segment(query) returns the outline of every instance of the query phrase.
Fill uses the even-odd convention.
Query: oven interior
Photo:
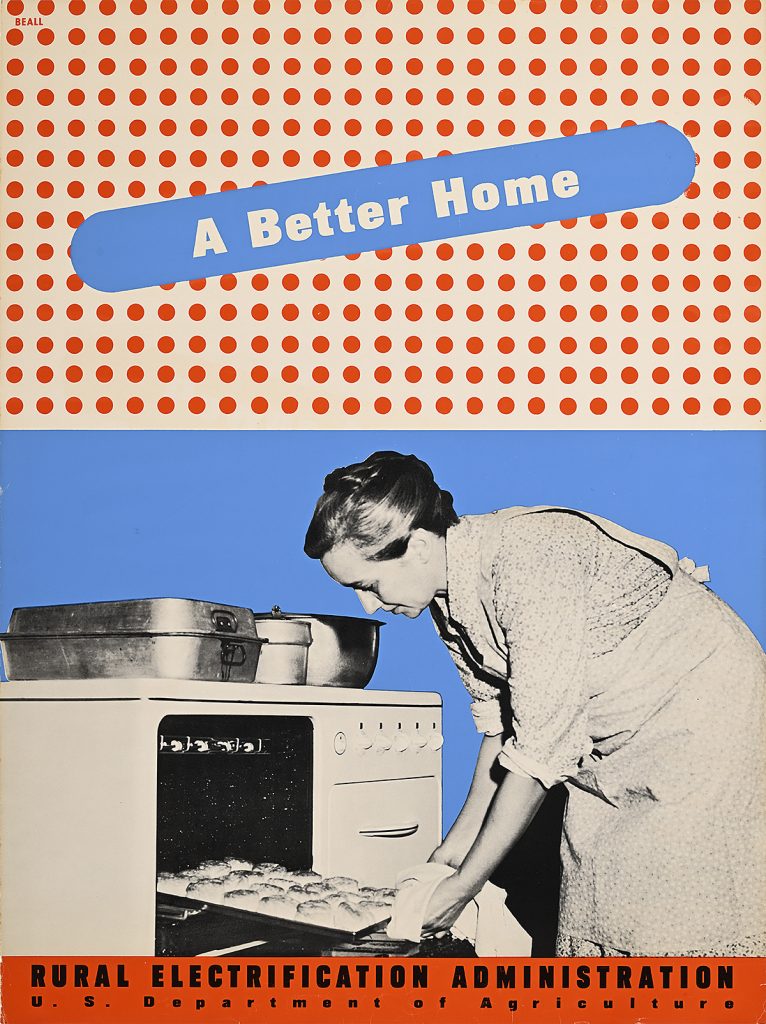
[[[273,861],[292,869],[310,869],[312,860],[312,807],[313,726],[310,718],[289,716],[174,715],[163,718],[158,728],[157,783],[157,872],[177,872],[196,867],[207,860],[237,857],[257,862]]]

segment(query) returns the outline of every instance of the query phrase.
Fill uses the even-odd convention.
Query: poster
[[[315,0],[99,0],[7,0],[3,8],[3,149],[2,626],[14,607],[164,595],[199,597],[249,607],[360,613],[354,594],[336,587],[302,552],[305,529],[326,473],[384,448],[418,453],[466,514],[514,505],[561,505],[597,513],[711,566],[711,585],[765,642],[764,601],[761,218],[763,9],[759,0],[460,0]],[[370,1019],[417,1019],[418,1013],[527,1020],[580,1019],[757,1020],[763,961],[742,957],[708,995],[647,988],[608,1008],[557,977],[538,1007],[520,998],[515,1010],[494,977],[486,994],[452,988],[453,961],[433,962],[422,1008],[410,977],[403,990],[384,980],[379,999],[359,1004]],[[6,1020],[148,1019],[247,1020],[253,1013],[293,1020],[324,1012],[315,978],[307,987],[314,1005],[221,1004],[211,982],[203,1005],[141,1002],[153,984],[142,963],[124,957],[126,986],[118,982],[120,921],[113,947],[73,950],[78,961],[115,957],[108,986],[75,985],[33,992],[30,964],[67,949],[21,950],[3,936]],[[439,691],[444,696],[444,826],[456,818],[468,786],[478,742],[459,680],[429,622],[388,621],[372,689]],[[589,182],[612,166],[599,149],[587,150],[581,182],[553,178],[570,170],[568,146],[634,138],[613,133],[662,122],[695,152],[689,180],[661,201],[649,190],[658,176],[623,172],[633,197],[571,216],[547,216],[545,203],[583,201]],[[368,172],[369,192],[322,224],[307,206],[292,205],[295,256],[270,265],[269,214],[254,221],[235,244],[217,216],[219,194],[238,211],[273,209],[269,186],[292,182],[291,202],[316,187],[321,176]],[[485,154],[481,189],[424,232],[426,204],[361,211],[363,203],[399,196],[387,183],[452,181],[429,161],[499,150],[508,146],[508,168]],[[558,141],[545,198],[505,190],[504,181],[519,179],[519,147]],[[90,217],[155,204],[134,236],[112,221],[81,264],[73,239]],[[665,154],[655,136],[635,152],[634,169]],[[177,239],[186,263],[150,278]],[[4,861],[3,903],[24,897]],[[27,792],[5,771],[4,803]],[[170,209],[183,211],[183,234],[162,220]],[[200,214],[177,200],[218,202]],[[220,259],[251,260],[221,274]],[[526,216],[499,228],[493,217]],[[206,272],[182,275],[195,258]],[[137,837],[135,857],[151,856]]]

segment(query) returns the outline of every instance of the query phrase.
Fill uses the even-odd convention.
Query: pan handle
[[[363,829],[359,829],[359,835],[366,837],[395,838],[402,838],[414,835],[419,829],[419,823],[413,822],[397,826],[379,828]]]
[[[226,640],[221,642],[221,666],[222,678],[225,682],[230,680],[232,666],[241,666],[246,662],[247,656],[247,651],[243,644],[236,643]]]

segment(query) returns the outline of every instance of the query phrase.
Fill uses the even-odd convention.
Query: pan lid
[[[290,620],[294,621],[299,620],[309,623],[316,622],[323,622],[340,624],[344,622],[349,623],[358,622],[381,627],[386,625],[386,621],[359,616],[328,614],[285,612],[277,605],[273,605],[271,612],[253,612],[256,621],[281,620],[285,621]]]
[[[255,639],[257,635],[253,613],[247,608],[193,599],[169,598],[146,598],[138,599],[24,607],[13,609],[8,629],[8,636],[43,636],[139,634],[172,633],[186,635],[235,635]]]

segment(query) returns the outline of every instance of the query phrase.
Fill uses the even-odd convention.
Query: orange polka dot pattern
[[[762,0],[364,0],[7,0],[4,58],[4,285],[3,420],[8,427],[524,427],[761,427]],[[696,178],[683,198],[661,207],[158,288],[114,294],[93,292],[74,275],[66,249],[81,219],[102,209],[657,120],[682,128],[699,154]],[[19,17],[39,19],[42,25],[16,27]]]

